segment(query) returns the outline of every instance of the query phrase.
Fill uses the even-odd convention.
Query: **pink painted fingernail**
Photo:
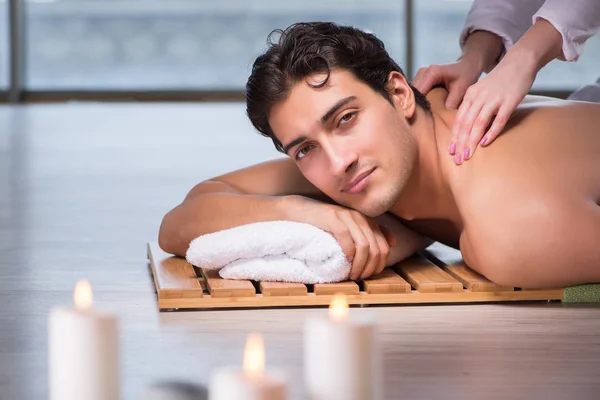
[[[455,162],[457,165],[461,163],[461,156],[460,154],[456,154],[455,158]]]
[[[482,145],[482,146],[486,144],[487,142],[487,137],[485,137],[480,141],[480,145]]]
[[[464,160],[468,160],[470,155],[470,150],[468,147],[466,150],[465,148],[464,155]]]
[[[451,155],[455,155],[456,149],[456,145],[455,143],[451,143],[449,147],[449,152]]]

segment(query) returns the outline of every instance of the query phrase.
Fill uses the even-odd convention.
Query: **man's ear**
[[[397,71],[393,71],[389,74],[386,88],[392,101],[397,110],[402,110],[403,114],[406,119],[412,118],[416,110],[416,105],[414,93],[409,84],[401,73]]]

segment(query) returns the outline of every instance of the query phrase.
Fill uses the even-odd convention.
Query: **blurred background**
[[[328,20],[351,25],[374,32],[383,40],[389,51],[411,78],[420,66],[453,61],[459,56],[458,36],[472,1],[465,0],[306,0],[297,2],[266,0],[0,0],[0,91],[4,101],[24,102],[81,99],[125,98],[155,100],[243,99],[243,90],[253,59],[266,48],[266,38],[271,31],[299,21]],[[600,74],[600,34],[587,42],[585,54],[577,63],[554,62],[541,71],[533,88],[535,92],[558,95],[565,94],[584,84],[594,82]]]

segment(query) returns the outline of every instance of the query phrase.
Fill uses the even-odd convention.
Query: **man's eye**
[[[341,125],[346,124],[353,120],[356,114],[356,112],[350,112],[341,117],[338,125]]]
[[[296,154],[296,159],[300,159],[307,155],[310,150],[311,150],[312,146],[313,145],[308,145],[299,149],[297,153]]]

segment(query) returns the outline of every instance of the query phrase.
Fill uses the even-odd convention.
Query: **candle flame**
[[[256,377],[261,375],[264,372],[265,356],[264,344],[262,336],[258,333],[251,333],[248,337],[245,349],[243,363],[243,370],[245,375],[251,377]]]
[[[74,294],[74,300],[75,308],[81,310],[91,309],[93,302],[93,294],[92,289],[90,284],[87,280],[83,279],[78,281],[75,287]]]
[[[344,294],[335,294],[332,299],[330,304],[329,311],[330,319],[334,321],[339,322],[346,320],[349,312],[349,307],[347,299]]]

